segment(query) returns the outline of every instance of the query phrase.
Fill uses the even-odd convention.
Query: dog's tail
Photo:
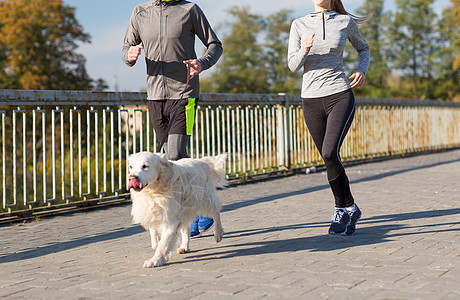
[[[213,182],[216,188],[223,188],[228,186],[228,183],[225,174],[226,170],[226,166],[227,154],[221,154],[217,156],[207,156],[200,159],[204,161],[211,167],[213,176]]]

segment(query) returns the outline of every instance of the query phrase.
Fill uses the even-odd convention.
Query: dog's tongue
[[[128,188],[141,189],[143,188],[143,186],[140,180],[135,178],[131,179],[130,179],[128,184]]]

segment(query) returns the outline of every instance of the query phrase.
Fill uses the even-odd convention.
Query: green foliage
[[[417,98],[426,99],[434,98],[432,91],[431,83],[435,77],[434,71],[432,67],[434,63],[439,63],[439,44],[438,37],[435,32],[435,26],[437,18],[431,7],[434,0],[396,0],[398,10],[393,14],[390,15],[390,24],[387,30],[387,37],[388,43],[392,46],[389,50],[387,54],[391,61],[392,67],[400,71],[404,77],[410,80],[412,84],[413,96]]]
[[[452,45],[455,52],[455,58],[453,66],[453,69],[458,70],[460,67],[460,1],[458,0],[451,0],[452,4],[452,8],[447,8],[446,11],[451,11],[451,12],[453,16],[453,25],[452,23],[453,28]]]
[[[93,89],[95,91],[101,92],[107,90],[109,87],[105,80],[104,80],[101,78],[99,78],[99,79],[95,81],[95,85]]]
[[[287,67],[287,45],[291,20],[290,11],[284,10],[264,18],[250,12],[248,7],[233,7],[227,12],[233,17],[234,21],[226,26],[230,28],[228,35],[223,38],[224,53],[220,63],[216,67],[216,71],[212,78],[201,78],[201,91],[206,92],[235,93],[297,93],[300,88],[300,76],[289,71]]]
[[[287,45],[289,38],[290,23],[292,22],[291,11],[287,10],[281,10],[281,11],[267,17],[266,24],[265,52],[266,52],[264,61],[266,65],[271,93],[287,93],[292,94],[297,93],[300,89],[300,80],[299,75],[291,72],[287,67]]]
[[[387,88],[387,80],[391,72],[391,71],[388,65],[388,60],[385,54],[385,50],[387,49],[384,35],[381,28],[384,23],[385,14],[383,13],[384,0],[377,0],[373,1],[366,1],[362,7],[358,10],[358,14],[371,17],[360,27],[360,31],[365,38],[369,45],[371,50],[370,67],[368,72],[366,75],[366,84],[363,88],[358,90],[369,97],[390,97],[391,94]]]
[[[231,26],[231,32],[223,39],[224,49],[224,54],[219,65],[216,66],[217,72],[213,77],[213,81],[217,86],[216,91],[222,93],[267,93],[268,79],[264,65],[260,63],[263,58],[262,49],[261,45],[257,42],[257,38],[264,28],[263,20],[259,15],[251,14],[247,7],[240,8],[234,7],[227,12],[236,20]]]
[[[85,69],[85,58],[76,52],[78,42],[90,42],[89,34],[84,33],[74,14],[74,8],[64,5],[61,0],[8,0],[0,2],[0,46],[1,52],[0,61],[1,87],[15,89],[43,89],[84,90],[91,89],[91,81]]]
[[[439,75],[436,79],[436,83],[434,87],[436,96],[443,99],[455,99],[456,95],[459,100],[460,98],[460,19],[459,21],[460,13],[459,1],[453,1],[453,7],[445,9],[442,14],[442,18],[436,28],[439,35],[440,49],[439,51],[440,63],[433,66]]]

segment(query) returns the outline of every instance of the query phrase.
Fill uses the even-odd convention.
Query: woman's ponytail
[[[331,0],[331,10],[332,10],[340,14],[347,15],[351,16],[356,23],[361,24],[367,21],[370,17],[370,15],[365,17],[359,17],[347,12],[341,0]]]

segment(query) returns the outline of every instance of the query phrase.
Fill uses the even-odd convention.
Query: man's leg
[[[167,111],[169,119],[172,120],[175,113],[175,116],[168,135],[167,144],[168,160],[176,160],[189,157],[187,151],[188,144],[190,140],[190,136],[194,125],[195,116],[196,98],[188,98],[190,99],[174,100],[169,100],[167,103]]]
[[[182,134],[169,134],[168,137],[168,141],[165,145],[165,149],[167,154],[167,158],[170,160],[178,160],[182,158],[188,158],[187,148],[190,138],[190,136]]]
[[[161,143],[166,133],[167,128],[169,123],[169,119],[167,115],[165,115],[165,108],[166,100],[152,101],[148,101],[150,119],[154,129],[158,142]],[[167,144],[165,142],[164,148],[167,152]]]

